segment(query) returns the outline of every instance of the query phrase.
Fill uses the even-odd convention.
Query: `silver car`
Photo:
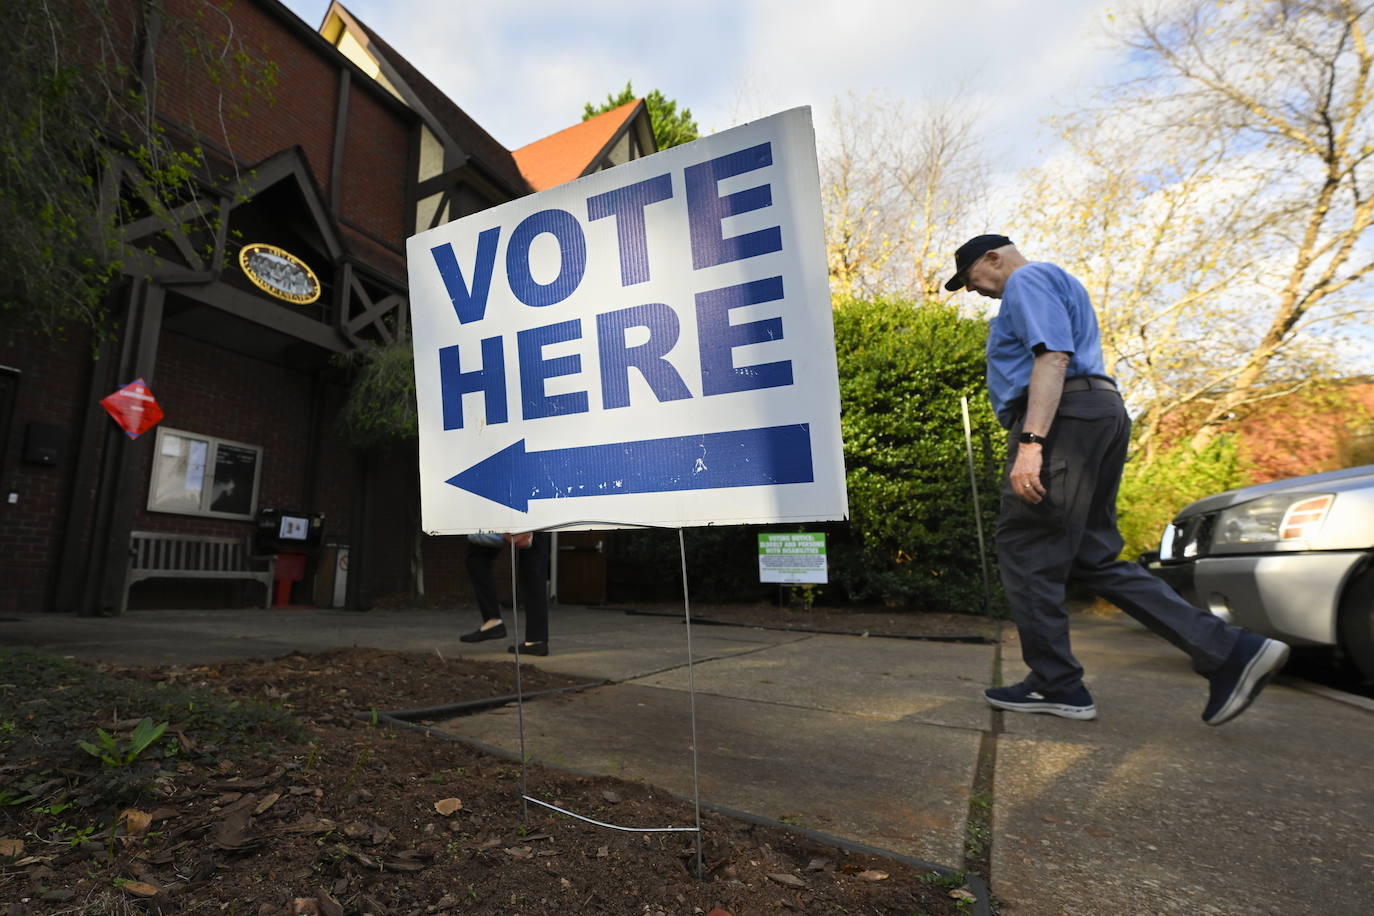
[[[1374,464],[1241,488],[1201,499],[1182,509],[1166,529],[1157,555],[1147,554],[1141,561],[1194,605],[1251,630],[1296,645],[1336,647],[1368,677],[1374,680]]]

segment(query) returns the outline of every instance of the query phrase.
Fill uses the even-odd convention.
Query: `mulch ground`
[[[697,846],[691,834],[635,834],[606,830],[522,803],[519,766],[467,746],[385,723],[380,712],[442,705],[514,693],[513,664],[352,649],[201,667],[93,668],[31,652],[0,652],[0,895],[8,915],[164,913],[297,914],[753,914],[757,913],[906,914],[969,912],[959,881],[878,857],[849,854],[782,829],[750,825],[713,814],[703,814],[703,876],[697,876]],[[649,786],[529,767],[527,794],[579,811],[601,811],[619,823],[692,823],[692,809]],[[145,716],[171,725],[131,762],[111,765],[75,747],[79,737],[99,745],[96,728],[104,728],[119,754],[128,752],[134,727]],[[520,669],[526,694],[576,682],[528,664]]]

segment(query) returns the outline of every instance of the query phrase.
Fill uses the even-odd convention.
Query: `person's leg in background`
[[[541,646],[546,654],[549,635],[548,622],[548,581],[550,562],[551,534],[547,532],[534,532],[530,546],[518,551],[518,578],[519,600],[525,614],[523,651],[528,647]]]
[[[490,547],[468,542],[465,565],[482,618],[482,622],[478,629],[460,636],[460,640],[466,642],[477,642],[505,637],[506,631],[500,612],[493,570],[494,561],[500,552],[500,547]]]

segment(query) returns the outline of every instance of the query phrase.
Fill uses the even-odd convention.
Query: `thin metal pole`
[[[511,561],[511,581],[513,640],[516,666],[516,680],[517,714],[520,755],[520,769],[523,823],[528,826],[529,814],[527,776],[527,761],[523,717],[523,696],[521,674],[519,608],[519,597],[517,591],[517,548],[512,540],[509,546]]]
[[[697,874],[698,879],[704,879],[703,852],[701,830],[701,814],[699,790],[699,762],[698,741],[696,727],[694,673],[691,633],[691,622],[684,534],[680,526],[678,529],[683,589],[684,614],[687,636],[687,662],[689,686],[689,701],[691,732],[693,798],[695,815]]]
[[[992,608],[990,578],[987,561],[987,553],[984,538],[983,523],[971,433],[971,423],[967,397],[961,396],[961,409],[973,498],[974,511],[979,549],[979,555],[983,586],[984,612],[991,616]]]

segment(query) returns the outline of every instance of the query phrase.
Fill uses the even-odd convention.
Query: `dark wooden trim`
[[[223,283],[216,283],[211,285],[180,289],[179,293],[185,297],[330,351],[345,352],[350,349],[330,325],[266,301],[256,296]]]
[[[103,482],[100,478],[91,479],[96,470],[98,456],[102,456],[101,443],[109,449],[108,426],[112,422],[99,402],[111,391],[117,368],[118,340],[112,336],[102,340],[90,365],[79,433],[74,443],[75,465],[67,486],[65,516],[51,596],[50,609],[61,613],[86,612],[83,603],[83,588],[93,568],[83,534],[94,531]],[[115,285],[109,295],[110,313],[118,315],[121,301],[129,294],[128,282]],[[87,494],[92,492],[96,495],[93,501]]]
[[[418,174],[423,145],[423,132],[427,129],[422,121],[418,121],[412,126],[410,146],[407,158],[407,178],[402,223],[407,237],[419,231],[418,222],[418,205],[420,198],[418,191]]]
[[[140,459],[148,447],[152,437],[130,440],[115,424],[109,424],[106,438],[106,452],[97,500],[97,515],[91,536],[87,594],[81,609],[84,613],[111,616],[119,613],[127,567],[127,553],[135,506],[135,497],[142,483],[136,475]],[[136,280],[131,287],[118,377],[127,381],[140,377],[150,381],[156,369],[157,347],[161,329],[165,291],[158,285]]]
[[[360,82],[370,94],[376,96],[397,113],[403,113],[413,117],[416,113],[410,110],[402,100],[393,95],[352,62],[314,28],[302,20],[284,5],[276,0],[256,0],[256,4],[290,29],[305,45],[323,56],[336,66],[349,69],[357,76],[363,78]]]
[[[156,2],[145,2],[143,6],[144,14],[140,37],[139,60],[139,78],[148,111],[156,111],[157,104],[156,93],[157,84],[156,65],[156,56],[159,43],[163,17],[163,4]]]
[[[647,118],[645,102],[641,99],[630,116],[623,121],[620,127],[608,140],[579,175],[579,177],[584,177],[599,170],[602,161],[622,136],[627,133],[636,120],[644,113]]]
[[[350,70],[340,68],[337,95],[337,104],[331,160],[330,183],[330,213],[336,218],[340,215],[344,158],[344,151],[347,133],[349,99],[351,83]]]
[[[338,221],[340,225],[346,226],[359,234],[392,252],[404,257],[406,253],[404,248],[373,234],[370,230],[344,217],[340,217]]]
[[[329,10],[338,14],[348,28],[353,30],[355,37],[367,43],[367,50],[372,56],[386,80],[400,93],[405,105],[429,127],[443,145],[445,164],[464,160],[469,157],[452,135],[445,129],[439,119],[422,101],[406,81],[402,78],[388,59],[379,50],[372,48],[369,33],[347,9],[340,4],[333,2]],[[391,94],[375,80],[371,80],[384,93]]]

